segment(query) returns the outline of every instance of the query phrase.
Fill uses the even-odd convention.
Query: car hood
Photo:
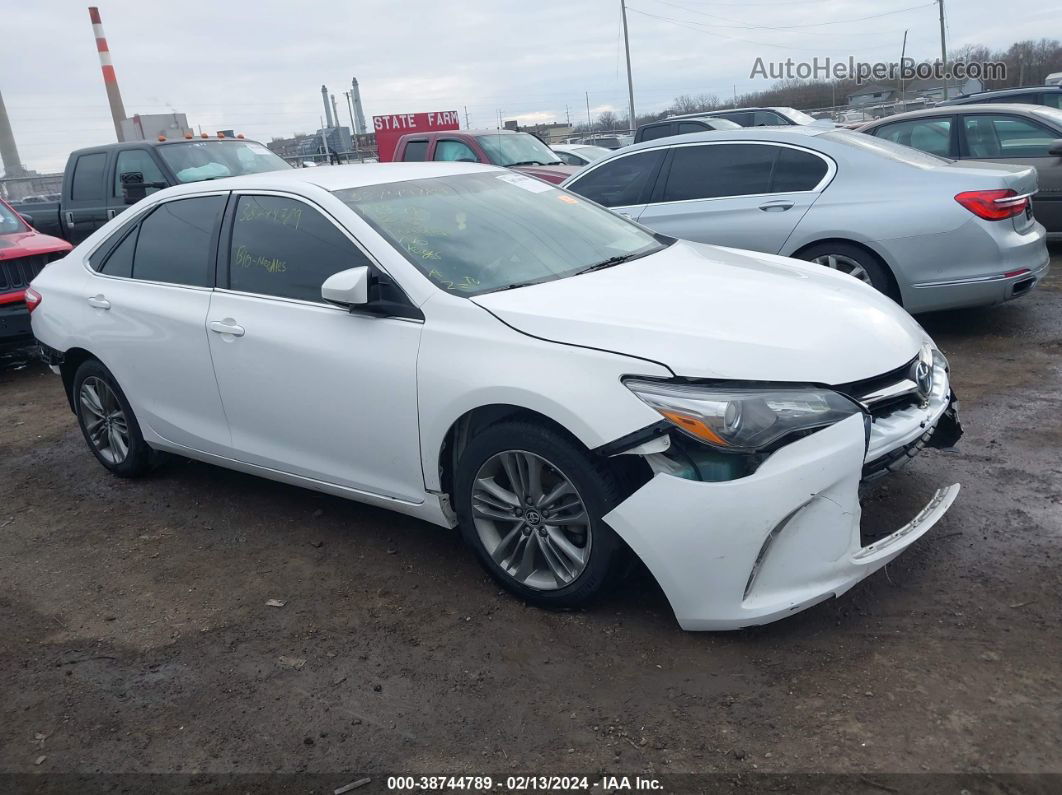
[[[35,231],[20,232],[0,235],[0,260],[6,260],[55,252],[69,252],[73,247],[67,242],[58,238],[42,234]]]
[[[521,166],[513,167],[513,170],[536,177],[553,184],[559,184],[565,180],[580,169],[581,167],[565,165],[550,165],[548,166]]]
[[[853,278],[809,263],[771,255],[679,241],[659,253],[584,275],[477,296],[471,299],[514,329],[545,340],[599,349],[659,362],[683,377],[842,384],[883,374],[913,359],[928,336],[897,303]]]

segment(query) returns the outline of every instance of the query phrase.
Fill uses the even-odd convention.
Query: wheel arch
[[[894,269],[884,255],[874,247],[866,242],[838,236],[829,236],[801,244],[799,248],[786,256],[802,260],[804,252],[824,244],[843,244],[852,246],[865,252],[876,260],[883,268],[889,280],[889,297],[902,305],[902,293]]]
[[[436,453],[440,490],[449,497],[452,506],[454,477],[460,456],[470,440],[485,429],[501,422],[510,421],[527,422],[549,428],[567,438],[592,457],[599,456],[587,444],[561,422],[535,409],[511,403],[491,403],[467,410],[450,424]],[[639,456],[617,456],[609,459],[602,456],[607,465],[616,472],[625,491],[629,491],[647,480],[649,476],[645,463]]]
[[[84,362],[90,360],[95,360],[106,366],[98,357],[86,349],[74,346],[63,353],[63,360],[59,367],[64,388],[71,411],[76,413],[77,409],[74,401],[73,388],[74,377],[77,371]]]

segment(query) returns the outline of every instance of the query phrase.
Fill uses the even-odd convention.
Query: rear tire
[[[601,519],[622,499],[618,479],[574,441],[557,431],[527,422],[503,422],[487,428],[472,439],[457,464],[454,481],[456,505],[461,532],[491,576],[506,589],[529,603],[546,608],[571,608],[585,605],[605,591],[623,559],[624,544]]]
[[[893,283],[887,268],[872,254],[865,249],[850,243],[839,241],[814,245],[800,253],[799,258],[845,273],[858,279],[895,299]]]
[[[72,384],[72,396],[79,425],[88,446],[99,462],[112,473],[120,477],[131,478],[140,477],[152,469],[159,455],[147,445],[128,401],[114,377],[104,365],[95,359],[88,359],[77,368]]]

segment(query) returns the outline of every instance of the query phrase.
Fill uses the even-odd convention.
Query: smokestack
[[[123,141],[121,123],[126,117],[125,110],[118,86],[109,48],[104,33],[98,7],[88,7],[96,42],[107,95],[118,141]]]
[[[20,161],[15,141],[2,96],[0,94],[0,156],[6,177],[15,177],[24,175],[24,171]]]
[[[338,112],[335,95],[333,94],[330,95],[334,121],[336,127],[340,127],[340,118]]]
[[[325,112],[326,122],[327,122],[326,126],[329,128],[333,127],[332,109],[329,101],[328,92],[326,86],[322,84],[321,91]]]
[[[352,80],[352,101],[354,109],[356,134],[363,135],[366,133],[366,125],[362,105],[359,86],[355,76]]]

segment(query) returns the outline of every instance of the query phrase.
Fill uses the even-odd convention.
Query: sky
[[[357,76],[367,119],[379,114],[456,110],[475,128],[496,127],[499,119],[586,122],[588,101],[592,118],[610,109],[626,117],[627,89],[621,30],[620,0],[358,0],[354,2],[247,0],[98,0],[127,114],[185,112],[191,125],[209,132],[228,128],[262,141],[318,129],[323,111],[320,88],[324,83],[336,96],[341,116],[350,124],[343,92]],[[626,0],[636,112],[661,111],[679,94],[727,96],[767,88],[771,81],[749,77],[756,60],[830,58],[897,61],[905,29],[909,30],[907,55],[928,60],[940,54],[937,3],[919,0]],[[10,0],[0,14],[4,35],[0,55],[0,86],[24,166],[44,172],[61,170],[70,150],[115,140],[86,2]],[[1002,48],[1020,39],[1062,36],[1057,9],[1041,0],[1008,0],[1004,26],[998,0],[945,0],[949,50],[973,43]]]

